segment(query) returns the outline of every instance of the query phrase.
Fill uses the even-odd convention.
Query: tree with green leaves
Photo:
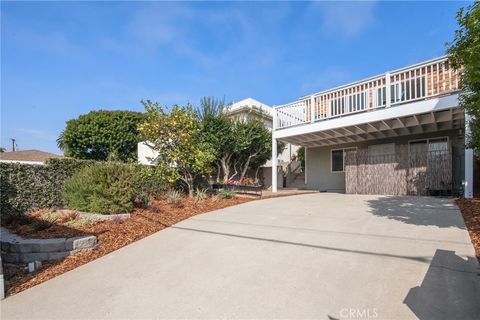
[[[473,4],[461,9],[457,12],[457,20],[459,27],[455,32],[455,38],[451,43],[447,43],[449,60],[454,68],[461,70],[461,81],[460,104],[471,117],[470,122],[471,133],[467,141],[468,146],[474,149],[477,158],[480,158],[480,2],[477,0]]]
[[[297,150],[297,159],[300,163],[301,165],[302,171],[305,171],[305,148],[306,147],[302,146]]]
[[[207,117],[215,117],[223,114],[226,105],[225,103],[225,99],[220,99],[213,97],[202,97],[200,101],[200,107],[196,109],[201,120],[205,119]]]
[[[263,165],[267,160],[271,158],[271,140],[272,142],[271,133],[264,125],[261,121],[255,120],[248,121],[235,123],[235,128],[234,128],[237,139],[236,140],[234,165],[235,171],[239,173],[239,178],[243,180],[248,170],[253,165],[256,167]]]
[[[144,113],[129,111],[116,111],[98,110],[82,115],[75,119],[67,121],[66,127],[60,135],[57,141],[59,148],[64,151],[65,156],[81,159],[126,161],[132,161],[136,159],[137,144],[140,140],[140,136],[137,129],[138,125],[144,121],[145,117]]]
[[[215,156],[214,165],[216,166],[217,176],[217,181],[221,180],[228,180],[230,177],[230,171],[232,167],[232,161],[235,154],[237,139],[234,129],[234,122],[224,114],[220,114],[216,116],[211,115],[204,117],[201,123],[202,127],[202,140],[212,146]]]
[[[195,188],[195,182],[197,178],[204,177],[210,174],[212,169],[211,165],[215,158],[215,154],[211,145],[202,139],[201,126],[197,112],[190,106],[185,107],[175,106],[168,112],[165,112],[159,103],[148,101],[142,101],[147,113],[146,120],[138,128],[144,140],[148,141],[150,147],[158,152],[158,156],[155,160],[156,163],[170,169],[186,186],[188,190],[189,196],[193,196]]]
[[[255,171],[255,177],[257,179],[259,168],[263,165],[271,158],[271,133],[260,120],[252,120],[236,122],[227,116],[224,112],[225,105],[224,100],[216,99],[212,97],[205,97],[201,99],[198,111],[201,119],[203,140],[212,146],[214,150],[215,156],[214,164],[217,169],[217,181],[227,181],[234,178],[243,179],[250,168]],[[279,154],[285,149],[285,143],[279,142],[278,147]]]
[[[235,146],[235,152],[233,158],[233,167],[235,171],[234,177],[238,175],[239,179],[243,179],[247,173],[248,169],[255,170],[255,178],[257,178],[259,168],[272,158],[272,133],[264,125],[262,121],[256,120],[251,120],[247,121],[235,122],[234,129],[236,139]],[[282,153],[285,148],[285,143],[279,141],[277,144],[277,154]]]
[[[237,137],[233,120],[228,117],[224,112],[225,105],[224,100],[216,99],[212,97],[203,97],[200,102],[200,107],[197,109],[201,119],[202,131],[202,140],[212,146],[215,156],[214,164],[216,168],[217,174],[216,181],[231,179],[230,171],[231,172],[234,154],[236,149]]]

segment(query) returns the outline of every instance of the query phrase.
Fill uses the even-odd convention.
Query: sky
[[[216,96],[229,102],[251,97],[269,105],[279,105],[291,102],[302,96],[432,58],[445,54],[445,43],[452,40],[457,26],[454,14],[467,2],[169,2],[9,2],[1,1],[1,146],[11,150],[10,138],[16,138],[19,150],[36,149],[59,153],[56,140],[68,121],[92,110],[123,110],[144,111],[140,101],[146,99],[157,101],[166,107],[191,103],[196,106],[202,96]]]

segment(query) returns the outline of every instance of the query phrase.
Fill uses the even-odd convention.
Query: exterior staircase
[[[305,178],[303,172],[302,173],[298,175],[297,175],[289,184],[287,180],[287,188],[306,189],[305,180]]]
[[[302,170],[301,165],[299,161],[291,161],[287,166],[285,171],[286,181],[286,188],[291,189],[306,189],[305,182],[305,176],[303,171]]]

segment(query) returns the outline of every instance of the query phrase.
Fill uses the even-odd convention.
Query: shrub
[[[66,180],[71,177],[74,173],[83,168],[94,164],[95,161],[67,159],[48,159],[44,165],[32,165],[16,163],[0,163],[0,202],[2,214],[24,213],[42,208],[59,208],[64,206],[64,202],[62,196],[62,191]]]
[[[63,159],[50,159],[46,160],[44,165],[32,165],[16,163],[0,163],[0,202],[2,217],[6,214],[13,214],[24,213],[44,208],[63,208],[67,205],[62,195],[64,188],[65,182],[81,169],[94,165],[105,165],[109,163],[89,160],[82,160],[65,158]],[[162,168],[142,165],[132,165],[131,163],[130,167],[135,173],[135,177],[136,188],[151,196],[158,197],[163,194],[168,187],[168,177],[163,173]]]
[[[100,163],[85,168],[77,172],[65,183],[64,198],[69,208],[90,212],[105,214],[112,214],[130,212],[133,208],[135,199],[138,194],[138,184],[136,181],[135,171],[128,165],[110,162]]]
[[[169,186],[170,185],[166,182],[172,178],[166,174],[169,172],[165,172],[164,168],[160,166],[135,165],[136,172],[139,178],[137,180],[140,191],[155,198],[159,198],[165,193]]]
[[[201,189],[197,188],[196,190],[195,199],[195,203],[200,203],[204,202],[207,196],[207,190],[205,189]]]
[[[138,197],[138,199],[140,203],[141,208],[143,208],[145,209],[149,207],[151,203],[150,198],[150,197],[147,193],[143,192],[142,191]]]
[[[172,190],[167,193],[167,202],[173,204],[177,205],[180,203],[182,196],[180,192],[176,190]]]
[[[69,221],[65,223],[65,226],[76,229],[83,227],[89,226],[94,224],[96,221],[95,219],[87,218],[83,217],[81,218],[77,218]]]
[[[230,189],[220,189],[218,193],[219,198],[224,199],[229,199],[234,197],[235,195],[235,191]]]

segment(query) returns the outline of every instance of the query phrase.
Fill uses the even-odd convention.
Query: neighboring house
[[[265,127],[272,130],[273,126],[273,108],[252,98],[248,98],[232,104],[225,108],[225,112],[232,120],[239,121],[258,120],[262,121]],[[278,155],[277,160],[280,163],[289,163],[296,154],[298,146],[287,143],[284,152]],[[263,167],[271,167],[271,161],[268,161]]]
[[[237,102],[233,103],[226,107],[224,111],[231,119],[238,121],[259,120],[263,122],[264,126],[270,130],[273,128],[273,108],[252,98],[248,98]],[[292,187],[303,188],[305,184],[304,179],[304,175],[301,171],[300,163],[291,161],[296,157],[299,146],[290,143],[286,143],[285,150],[276,157],[277,162],[277,186],[282,188],[285,182],[285,187]],[[272,161],[268,160],[262,167],[259,176],[264,186],[270,188],[272,181],[271,179]]]
[[[272,131],[273,123],[273,108],[252,98],[248,98],[231,104],[224,109],[226,115],[235,121],[259,120],[263,122],[264,126]],[[277,158],[277,164],[283,168],[279,174],[278,184],[281,188],[284,174],[287,179],[288,185],[304,186],[303,176],[296,173],[292,174],[288,174],[290,171],[299,170],[299,166],[294,166],[295,170],[292,170],[290,165],[292,158],[296,156],[298,146],[287,143],[285,149]],[[152,159],[155,159],[159,154],[149,146],[147,142],[140,142],[138,145],[138,163],[152,166]],[[271,169],[272,165],[270,159],[262,168],[260,175],[265,187],[271,187]]]
[[[464,193],[466,198],[473,195],[473,151],[465,148],[465,134],[469,129],[466,124],[464,111],[458,106],[459,74],[449,64],[446,57],[440,57],[363,80],[299,98],[296,102],[275,107],[273,115],[272,156],[275,160],[276,140],[306,147],[306,161],[305,180],[307,188],[316,190],[364,194],[416,195]]]
[[[148,165],[154,165],[154,161],[158,156],[159,155],[157,151],[150,147],[151,143],[147,141],[142,141],[144,142],[139,142],[137,145],[137,159],[139,164]]]
[[[45,160],[51,158],[64,158],[64,156],[62,155],[55,154],[38,150],[33,149],[31,150],[27,150],[8,152],[4,152],[0,153],[0,162],[15,163],[31,164],[38,165],[43,165]]]

